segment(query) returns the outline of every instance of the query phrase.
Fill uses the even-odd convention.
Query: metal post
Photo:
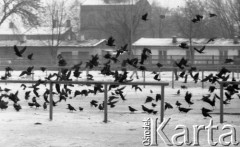
[[[174,71],[175,69],[173,67],[172,74],[172,87],[174,90]]]
[[[161,105],[160,112],[161,110],[160,117],[160,122],[163,122],[164,116],[164,109],[165,111],[164,106],[164,87],[165,86],[161,85],[161,97],[162,95],[161,100]]]
[[[239,80],[239,68],[237,68],[237,77]]]
[[[224,114],[223,109],[223,85],[224,84],[220,83],[220,123],[223,123],[223,112]]]
[[[52,95],[53,87],[53,83],[52,82],[48,83],[50,84],[50,103],[49,114],[49,118],[51,122],[53,118],[53,93]]]
[[[108,115],[107,106],[107,84],[104,84],[104,121],[106,124],[108,120],[108,116],[107,113]]]
[[[232,78],[234,78],[234,71],[232,71]]]
[[[145,71],[143,71],[143,82],[144,84],[146,80]],[[144,87],[145,89],[145,84]]]
[[[202,68],[202,79],[204,79],[204,70]],[[204,89],[204,82],[202,82],[202,89]]]

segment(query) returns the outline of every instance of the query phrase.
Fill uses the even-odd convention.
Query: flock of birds
[[[128,77],[129,72],[125,71],[112,70],[111,67],[112,63],[124,62],[137,70],[144,71],[148,70],[144,62],[149,58],[152,53],[150,49],[146,48],[143,48],[140,59],[133,57],[120,61],[119,56],[129,51],[127,44],[116,50],[116,56],[108,53],[103,56],[107,61],[104,63],[100,63],[98,54],[92,56],[85,64],[84,69],[88,69],[90,71],[95,68],[101,66],[100,74],[107,76],[112,76],[114,82],[118,82],[120,84],[114,85],[110,85],[108,90],[111,94],[108,98],[107,104],[112,108],[114,108],[121,98],[122,101],[126,101],[126,95],[124,92],[126,86],[120,87],[121,83],[130,82],[134,79]],[[58,64],[62,70],[44,77],[46,80],[38,80],[38,82],[28,87],[22,83],[20,87],[26,92],[24,97],[28,102],[28,106],[38,108],[43,107],[44,110],[48,108],[50,91],[47,87],[43,94],[39,94],[40,85],[45,85],[45,81],[49,80],[68,81],[72,81],[74,76],[77,79],[81,78],[81,72],[83,61],[69,68],[65,68],[68,64],[64,57],[58,54]],[[194,82],[209,82],[213,85],[209,87],[209,94],[203,96],[200,100],[209,104],[214,110],[216,100],[220,97],[214,92],[216,88],[215,85],[220,81],[226,81],[229,79],[229,75],[231,71],[224,67],[215,75],[211,74],[202,79],[199,78],[199,73],[197,68],[189,65],[188,60],[183,57],[180,61],[175,63],[181,72],[179,75],[181,78],[188,77],[189,74]],[[60,102],[80,96],[89,96],[89,94],[96,94],[104,92],[102,84],[94,84],[93,87],[85,89],[73,91],[74,85],[68,84],[55,84],[55,90],[53,94],[58,96],[58,101],[53,101],[54,108]],[[19,91],[12,93],[10,89],[6,88],[2,89],[0,87],[0,109],[4,110],[8,108],[9,101],[2,100],[5,98],[13,102],[13,106],[16,111],[20,111],[22,108],[19,103],[20,99],[18,95]],[[155,98],[151,96],[147,96],[145,103],[141,106],[143,112],[150,114],[157,114],[158,111],[154,110],[157,105],[155,102],[161,101],[161,94],[156,94]],[[236,94],[240,98],[238,91],[240,89],[237,84],[224,84],[226,100],[224,100],[224,104],[227,106]],[[184,98],[185,102],[189,105],[189,108],[185,107],[177,100],[175,104],[180,112],[187,113],[191,110],[194,110],[190,107],[195,104],[191,99],[193,96],[192,92],[186,91]],[[96,100],[91,100],[90,105],[99,109],[100,110],[104,110],[104,102],[100,102]],[[6,67],[5,73],[0,79],[5,80],[12,76],[13,69],[10,67]],[[33,73],[34,66],[30,66],[26,70],[22,71],[19,77],[32,75]],[[15,45],[13,48],[17,57],[22,57],[27,47],[20,49]],[[205,117],[212,117],[209,113],[213,110],[202,107],[202,115]],[[110,36],[105,44],[111,47],[115,47],[115,39]],[[157,81],[161,81],[160,73],[153,71],[153,79]],[[200,22],[203,17],[198,15],[191,21],[194,23]],[[187,42],[183,42],[178,46],[183,49],[189,49]],[[136,92],[140,92],[143,90],[137,85],[132,85],[132,87]],[[194,50],[200,53],[204,53],[206,46],[204,46],[200,49],[194,48]],[[173,108],[172,104],[165,102],[165,110]],[[67,104],[67,108],[71,111],[77,111],[71,104]],[[128,106],[129,111],[133,113],[138,110],[132,106]],[[93,75],[89,74],[87,76],[87,80],[94,80]],[[29,60],[33,60],[33,53],[26,56]],[[147,13],[142,16],[142,20],[147,21]],[[231,59],[226,59],[225,63],[230,63],[235,62]],[[44,72],[48,69],[45,67],[40,67],[40,71]],[[156,67],[160,69],[163,65],[157,62]],[[38,101],[41,96],[44,101],[42,105]],[[181,88],[186,90],[187,89],[186,85],[182,85]],[[79,111],[83,111],[84,107],[78,107]],[[212,37],[206,44],[215,40]],[[147,103],[151,103],[151,108],[146,106]],[[178,97],[180,94],[180,88],[177,92]],[[211,14],[210,18],[217,15]],[[30,99],[32,92],[34,96]],[[211,98],[213,92],[214,94],[213,98]],[[236,81],[233,77],[232,81]],[[150,93],[154,93],[151,89]],[[30,89],[32,90],[26,90],[26,88]]]

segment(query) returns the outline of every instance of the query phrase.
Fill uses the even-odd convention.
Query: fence
[[[132,82],[126,83],[112,82],[88,81],[45,81],[43,82],[50,85],[50,100],[49,117],[50,121],[53,120],[53,93],[52,95],[53,88],[53,84],[57,84],[55,83],[62,84],[87,84],[85,85],[92,84],[103,84],[104,86],[104,121],[102,121],[106,123],[108,122],[108,118],[107,101],[107,95],[108,89],[107,91],[108,85],[150,85],[161,86],[161,94],[162,98],[160,102],[161,103],[160,106],[160,121],[163,122],[164,116],[164,87],[170,85],[166,82],[155,82],[157,83],[149,82],[144,82],[146,83],[140,82]],[[18,80],[17,80],[0,80],[0,83],[28,83],[33,84],[39,82],[39,81]]]
[[[220,123],[223,123],[224,121],[224,102],[223,104],[224,99],[223,101],[224,96],[223,91],[223,84],[235,84],[240,85],[240,82],[233,82],[225,81],[223,82],[219,82],[220,86]]]

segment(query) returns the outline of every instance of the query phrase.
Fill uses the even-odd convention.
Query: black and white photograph
[[[240,0],[0,0],[0,147],[142,147],[146,146],[175,147],[179,146],[186,147],[196,146],[203,147],[221,147],[225,146],[234,147],[240,147]]]

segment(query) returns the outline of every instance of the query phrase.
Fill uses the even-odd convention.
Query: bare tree
[[[1,0],[0,3],[0,12],[1,10],[0,17],[0,25],[8,18],[13,15],[17,17],[21,18],[21,19],[25,25],[27,25],[34,26],[39,25],[39,19],[38,14],[40,7],[41,9],[40,0]]]
[[[105,12],[101,14],[101,19],[104,21],[98,22],[99,29],[106,33],[107,35],[111,35],[115,37],[117,41],[118,45],[128,44],[130,45],[136,38],[137,40],[137,35],[140,36],[144,33],[144,25],[148,25],[149,22],[144,22],[141,20],[141,16],[146,13],[148,12],[150,18],[151,11],[148,8],[146,2],[147,1],[142,1],[135,4],[130,3],[126,4],[113,5],[108,7]]]

